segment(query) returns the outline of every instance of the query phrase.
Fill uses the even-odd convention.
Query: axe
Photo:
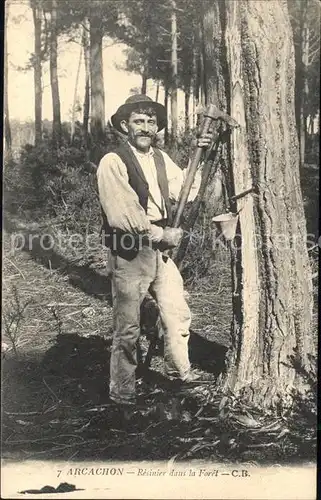
[[[204,151],[204,148],[197,146],[192,157],[187,176],[181,191],[176,212],[172,226],[174,228],[178,228],[180,224],[182,215],[190,193],[195,177],[197,169]],[[224,112],[219,110],[215,105],[209,103],[203,114],[203,120],[200,131],[200,136],[204,134],[208,133],[213,121],[221,120],[230,127],[234,128],[239,126],[237,122],[234,119]]]

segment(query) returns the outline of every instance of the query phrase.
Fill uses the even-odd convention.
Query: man
[[[149,290],[158,304],[164,335],[164,359],[166,375],[172,380],[188,381],[196,378],[191,370],[188,354],[188,344],[191,315],[183,293],[183,280],[173,261],[162,253],[165,249],[174,248],[180,241],[183,233],[181,229],[170,228],[171,218],[171,200],[177,200],[184,180],[184,173],[165,152],[151,146],[156,134],[166,126],[166,110],[161,104],[154,102],[145,95],[136,95],[128,98],[111,118],[112,125],[128,139],[115,150],[105,155],[100,162],[97,173],[99,194],[103,215],[103,230],[106,246],[111,249],[111,262],[113,299],[114,333],[110,369],[110,398],[121,406],[135,404],[135,371],[137,367],[137,343],[140,333],[140,305]],[[208,147],[211,141],[211,133],[198,139],[198,146]]]

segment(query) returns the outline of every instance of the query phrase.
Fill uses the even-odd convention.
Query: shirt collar
[[[151,146],[147,153],[144,153],[138,150],[128,141],[128,144],[131,148],[135,154],[136,155],[140,157],[145,158],[150,156],[154,156],[154,150]]]

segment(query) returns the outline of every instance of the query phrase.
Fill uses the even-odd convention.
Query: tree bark
[[[35,101],[34,105],[35,115],[35,144],[36,146],[40,144],[42,140],[42,68],[41,55],[42,57],[41,48],[41,30],[42,26],[41,13],[41,8],[36,1],[32,3],[32,7],[34,27],[34,97]]]
[[[232,209],[240,211],[236,238],[232,246],[233,266],[233,315],[232,344],[227,359],[227,373],[220,379],[223,388],[262,408],[281,407],[293,387],[303,388],[298,374],[288,359],[296,351],[300,363],[305,367],[309,367],[309,355],[314,349],[311,328],[312,306],[312,280],[306,244],[307,237],[299,175],[299,154],[294,112],[294,48],[286,2],[252,2],[231,0],[226,2],[226,29],[225,34],[230,102],[230,113],[241,126],[232,133],[230,148],[233,186],[236,195],[255,185],[257,195],[249,194],[232,205]]]
[[[172,11],[171,18],[171,38],[172,42],[171,53],[172,83],[171,88],[171,139],[172,143],[176,143],[177,139],[178,118],[177,99],[177,80],[178,70],[177,47],[177,25],[176,4],[175,0],[171,0]]]
[[[5,41],[4,64],[4,116],[5,138],[5,147],[7,152],[10,153],[12,144],[11,130],[10,123],[9,113],[8,92],[8,35],[7,37],[8,30],[9,8],[9,4],[8,0],[6,1],[5,8]]]
[[[103,34],[101,20],[98,16],[91,16],[90,21],[90,65],[91,87],[91,133],[93,141],[96,143],[103,141],[105,128],[105,96],[104,89],[103,66],[102,50]]]
[[[90,54],[89,31],[89,22],[87,18],[84,22],[82,38],[83,51],[84,55],[85,79],[85,90],[83,110],[83,141],[85,146],[88,146],[88,130],[89,124],[90,102]]]
[[[61,125],[61,117],[60,104],[59,87],[57,63],[58,46],[57,31],[57,0],[51,0],[51,12],[50,35],[50,77],[52,98],[53,118],[53,128],[52,137],[54,145],[58,147],[61,145],[62,134]]]
[[[307,107],[308,97],[308,76],[309,54],[309,36],[308,13],[308,0],[301,0],[301,38],[300,42],[301,66],[301,88],[297,89],[300,97],[299,122],[299,133],[300,155],[300,162],[302,168],[305,162],[306,136]]]

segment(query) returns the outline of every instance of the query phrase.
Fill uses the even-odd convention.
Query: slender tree
[[[159,98],[160,83],[158,80],[156,83],[156,89],[155,102],[158,102]]]
[[[103,70],[103,38],[110,36],[115,38],[117,34],[117,30],[118,14],[120,10],[118,3],[111,0],[91,0],[91,2],[70,2],[66,0],[59,0],[59,8],[62,14],[62,25],[65,33],[69,33],[71,40],[75,41],[75,35],[78,42],[83,45],[85,69],[85,95],[83,115],[83,129],[84,143],[88,145],[88,129],[90,120],[90,133],[94,145],[103,142],[105,138],[105,86]],[[100,154],[98,146],[97,154]]]
[[[146,0],[138,0],[134,3],[126,0],[119,0],[117,4],[119,11],[119,20],[115,30],[115,34],[118,39],[126,43],[130,48],[127,52],[126,70],[140,74],[142,78],[141,92],[145,94],[147,90],[147,82],[149,78],[153,78],[158,81],[163,82],[165,73],[164,61],[166,64],[166,73],[169,69],[170,60],[169,55],[166,51],[170,46],[170,36],[169,25],[170,17],[166,8],[168,6]]]
[[[34,51],[33,58],[34,80],[34,99],[35,121],[35,144],[36,146],[40,144],[42,140],[42,43],[41,39],[42,31],[42,7],[39,0],[30,0],[30,4],[32,9],[34,29]]]
[[[57,65],[58,61],[58,37],[57,14],[57,0],[51,0],[51,5],[50,14],[51,18],[50,23],[50,78],[52,98],[53,118],[53,130],[52,134],[53,142],[56,146],[60,146],[62,137],[61,122],[60,99],[59,92],[58,69]]]
[[[87,18],[85,18],[83,26],[82,41],[84,58],[85,76],[85,89],[83,111],[83,140],[85,145],[89,144],[88,143],[88,128],[89,124],[90,102],[90,76],[89,63],[90,59],[89,40],[89,22]]]
[[[184,98],[184,102],[185,122],[185,132],[189,132],[188,131],[190,128],[190,87],[186,87],[185,90]]]
[[[178,60],[179,60],[178,71],[178,85],[184,92],[185,129],[187,133],[190,126],[190,105],[193,75],[193,64],[194,42],[194,26],[198,16],[195,12],[193,0],[188,0],[187,5],[178,0],[177,5],[179,9],[178,23],[177,27],[179,34],[180,48]]]
[[[77,69],[75,82],[74,93],[72,108],[71,125],[71,142],[72,144],[74,140],[75,130],[75,125],[77,109],[78,92],[79,80],[81,65],[82,58],[83,54],[83,46],[81,46],[80,49],[78,64]]]
[[[293,32],[295,47],[296,71],[296,87],[295,91],[296,107],[296,116],[299,139],[300,151],[300,161],[302,167],[306,159],[306,142],[308,135],[308,120],[312,124],[320,109],[320,93],[319,89],[320,61],[320,19],[321,3],[316,0],[288,0],[288,4]]]
[[[178,68],[178,56],[177,49],[178,51],[177,40],[177,19],[176,4],[175,0],[171,0],[171,6],[172,10],[171,15],[171,69],[172,73],[171,84],[171,139],[174,144],[177,140],[178,114],[177,100]]]
[[[102,46],[104,33],[102,20],[94,6],[91,10],[89,18],[90,32],[90,54],[91,106],[91,119],[90,128],[92,137],[94,142],[99,142],[103,140],[105,127],[105,97],[104,84],[103,69]]]
[[[168,82],[169,81],[165,80],[164,87],[164,106],[166,111],[166,115],[168,118],[168,110],[169,92],[169,87]],[[164,141],[165,145],[168,145],[169,143],[169,133],[168,124],[167,122],[165,127],[164,134]]]
[[[121,69],[124,69],[130,73],[136,73],[140,75],[142,79],[141,86],[139,92],[142,94],[146,94],[147,90],[147,83],[149,76],[149,60],[147,54],[148,50],[146,45],[146,51],[141,52],[134,48],[130,46],[126,51],[126,61],[125,66],[122,66]]]
[[[148,71],[148,60],[146,60],[143,68],[142,77],[142,83],[141,92],[142,94],[146,94],[147,90]]]
[[[7,152],[11,151],[12,142],[10,121],[9,114],[8,89],[9,86],[8,81],[8,31],[9,9],[9,1],[7,0],[5,7],[5,41],[4,64],[4,117],[5,139],[5,144]]]
[[[197,126],[196,125],[197,119],[197,109],[199,105],[199,55],[198,48],[195,43],[193,47],[193,67],[192,65],[193,71],[192,82],[193,90],[192,88],[193,98],[193,127]]]
[[[197,111],[199,107],[202,103],[202,94],[201,90],[203,78],[202,51],[202,41],[200,37],[200,32],[201,20],[198,20],[193,27],[193,34],[194,32],[193,41],[193,60],[192,64],[193,72],[192,80],[193,90],[194,116],[195,126],[197,123]]]
[[[200,87],[199,88],[201,106],[205,106],[207,103],[207,80],[206,69],[207,71],[206,64],[205,43],[204,36],[204,32],[203,17],[199,27],[199,60],[198,64],[199,70],[199,83]]]

